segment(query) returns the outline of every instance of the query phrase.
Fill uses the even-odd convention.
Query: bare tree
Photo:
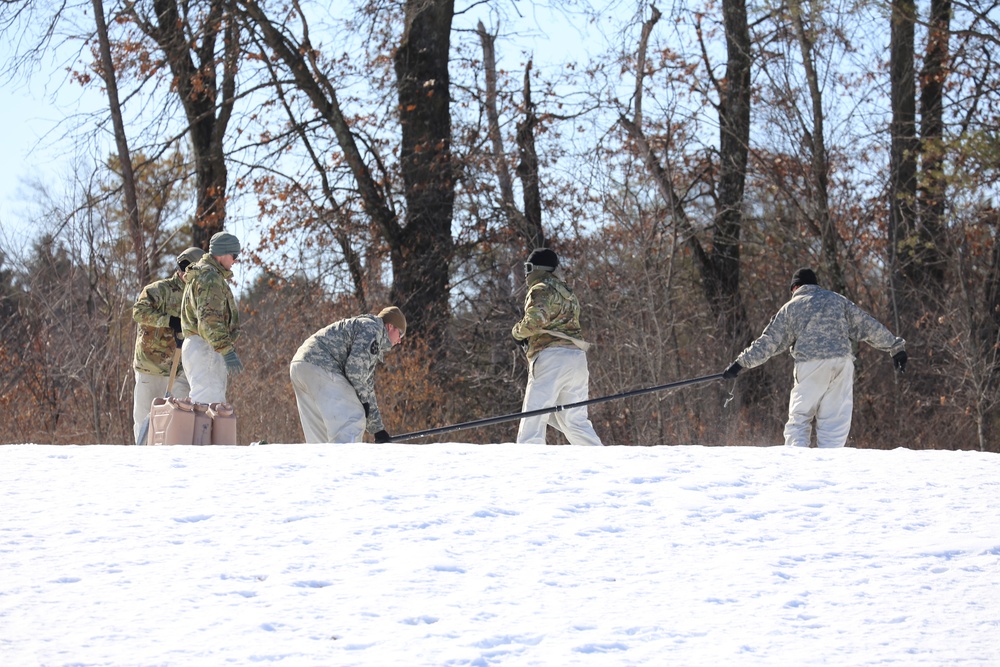
[[[454,181],[452,164],[448,56],[453,5],[450,0],[416,1],[407,2],[401,41],[393,56],[400,118],[399,168],[406,205],[406,224],[402,224],[387,192],[388,182],[376,180],[338,98],[337,88],[320,66],[318,54],[311,42],[306,18],[299,12],[302,34],[296,39],[285,25],[275,22],[260,4],[251,0],[239,0],[239,6],[261,35],[262,40],[290,73],[295,85],[310,101],[335,136],[356,184],[356,196],[388,246],[393,268],[392,300],[404,308],[415,332],[436,344],[448,319],[448,285],[453,246],[451,226],[454,197]]]
[[[910,247],[907,243],[916,227],[917,150],[914,54],[914,31],[916,8],[913,0],[892,0],[890,17],[890,105],[892,116],[890,128],[890,178],[888,191],[889,201],[889,238],[892,245],[890,267],[897,300],[897,329],[906,334],[914,318],[912,298],[907,293],[908,274],[912,269]]]
[[[913,272],[919,272],[918,282],[928,288],[939,298],[944,285],[948,249],[945,236],[946,182],[945,176],[944,95],[948,80],[950,55],[949,48],[951,12],[951,0],[931,0],[923,65],[920,72],[920,178],[918,192],[919,230],[920,242],[915,253],[917,265]]]
[[[92,0],[98,37],[101,67],[100,73],[105,83],[123,181],[122,185],[128,218],[128,228],[132,241],[137,277],[140,286],[149,283],[150,272],[136,192],[135,177],[124,124],[109,36],[102,0]]]
[[[493,162],[500,191],[501,206],[511,226],[529,249],[546,246],[547,242],[542,223],[538,160],[534,139],[534,128],[538,121],[531,98],[531,61],[526,65],[523,81],[523,106],[524,116],[517,124],[517,140],[520,156],[517,172],[522,182],[523,200],[523,211],[518,208],[514,200],[513,182],[509,171],[500,123],[497,99],[497,80],[495,46],[496,37],[479,22],[476,30],[482,45],[486,88],[483,103],[486,109],[489,136],[493,151]]]
[[[655,7],[643,27],[636,64],[636,82],[633,100],[634,116],[629,118],[622,114],[618,120],[633,142],[637,153],[644,161],[667,204],[674,221],[680,228],[695,258],[705,296],[733,354],[749,342],[751,335],[740,291],[740,239],[743,222],[743,202],[749,146],[751,90],[750,85],[751,45],[745,2],[741,0],[725,0],[721,6],[727,49],[725,78],[717,79],[704,47],[704,66],[718,99],[715,106],[719,121],[719,148],[717,156],[717,177],[714,183],[715,207],[710,246],[706,248],[686,211],[683,198],[675,186],[669,159],[663,160],[657,155],[642,126],[642,95],[646,50],[649,37],[661,14]]]
[[[193,244],[207,249],[209,238],[225,226],[228,177],[225,140],[236,97],[236,77],[242,53],[240,31],[226,0],[205,0],[192,5],[171,0],[143,0],[126,5],[126,12],[140,29],[155,42],[172,74],[172,85],[185,112],[195,165],[197,200]]]

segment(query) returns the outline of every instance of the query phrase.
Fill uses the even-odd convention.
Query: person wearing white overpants
[[[554,274],[559,264],[557,255],[549,248],[538,248],[531,253],[524,266],[528,290],[525,300],[523,317],[512,329],[512,336],[524,347],[528,360],[528,379],[522,408],[524,412],[584,401],[589,397],[589,372],[586,354],[589,344],[582,340],[580,321],[581,308],[578,300],[567,285]],[[603,446],[590,420],[586,406],[522,418],[518,429],[517,443],[546,444],[546,428],[550,425],[562,432],[571,445]]]
[[[139,435],[143,422],[149,417],[154,399],[166,396],[170,378],[135,371],[135,382],[133,400],[134,439],[137,445],[145,445],[147,442],[138,442]],[[186,376],[179,370],[169,394],[176,398],[187,398],[190,394],[190,388]]]
[[[133,363],[135,382],[133,397],[134,440],[139,444],[138,440],[142,425],[149,415],[153,399],[165,396],[169,385],[169,378],[175,352],[180,344],[181,325],[179,316],[187,269],[204,255],[204,250],[191,246],[176,257],[177,269],[174,275],[167,279],[156,281],[144,287],[132,308],[133,319],[137,324],[137,331]],[[188,397],[190,389],[183,366],[179,363],[170,395],[179,398]]]
[[[240,319],[234,296],[228,282],[233,276],[232,268],[238,259],[242,247],[236,236],[226,232],[220,232],[211,237],[209,253],[188,269],[188,277],[181,305],[181,324],[184,341],[182,348],[182,359],[190,385],[190,399],[199,403],[225,402],[229,377],[234,377],[245,369],[235,350],[235,342],[239,335]]]
[[[385,428],[375,392],[375,371],[378,364],[383,362],[386,353],[401,342],[406,332],[406,319],[398,307],[388,306],[377,315],[364,315],[334,322],[313,334],[299,347],[290,364],[289,373],[295,394],[301,424],[306,443],[362,443],[365,431],[372,433],[375,443],[391,443],[391,437]]]
[[[896,370],[903,373],[908,360],[904,340],[894,335],[883,325],[844,296],[818,287],[815,272],[803,267],[794,273],[790,287],[793,296],[777,313],[758,338],[738,356],[722,375],[727,379],[735,379],[742,370],[759,366],[778,353],[788,350],[795,361],[794,382],[789,401],[789,415],[784,430],[785,446],[810,447],[815,422],[816,444],[821,448],[845,447],[852,421],[854,368],[853,342],[863,342],[889,353]]]
[[[557,405],[565,405],[588,400],[589,390],[589,373],[585,351],[563,347],[552,347],[540,351],[530,362],[529,378],[521,411],[527,412]],[[603,444],[597,435],[589,419],[586,406],[523,418],[520,422],[517,437],[519,443],[546,444],[546,427],[550,425],[562,432],[571,444],[599,446]]]

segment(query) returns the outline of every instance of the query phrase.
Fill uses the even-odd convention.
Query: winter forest
[[[3,234],[0,250],[0,443],[130,443],[134,303],[143,285],[170,275],[177,252],[240,226],[252,279],[236,287],[244,324],[237,346],[247,369],[230,387],[243,441],[302,442],[287,365],[304,338],[334,320],[398,304],[410,320],[406,341],[389,355],[376,378],[386,428],[395,434],[519,411],[526,375],[525,357],[509,332],[523,311],[522,261],[533,247],[550,246],[583,306],[593,398],[723,371],[787,299],[789,277],[801,265],[815,268],[821,284],[852,299],[908,342],[909,367],[897,376],[887,355],[862,345],[857,351],[854,418],[849,447],[1000,450],[1000,215],[995,207],[1000,156],[1000,7],[991,1],[698,0],[662,5],[616,0],[534,2],[427,0],[290,0],[130,0],[126,2],[15,0],[0,6],[0,29],[16,47],[3,69],[8,81],[28,76],[37,61],[70,49],[65,85],[101,92],[106,107],[68,129],[91,156],[65,166],[66,182],[37,184],[28,239]],[[786,354],[731,381],[601,403],[589,410],[605,444],[775,445],[781,443],[793,362]],[[516,421],[443,437],[472,443],[512,442]]]

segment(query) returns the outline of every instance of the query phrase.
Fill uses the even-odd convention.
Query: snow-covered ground
[[[0,447],[0,662],[4,665],[333,665],[400,666],[445,665],[992,665],[1000,665],[1000,455],[944,451],[790,450],[785,448],[629,447],[596,448],[458,444],[413,446],[397,445],[276,445],[253,447],[146,447],[17,445]]]

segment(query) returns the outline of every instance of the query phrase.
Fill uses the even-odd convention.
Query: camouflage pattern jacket
[[[576,347],[573,342],[541,332],[544,330],[556,331],[577,339],[581,339],[581,329],[580,320],[581,308],[577,298],[565,283],[548,270],[534,270],[525,277],[528,289],[524,304],[524,316],[512,329],[512,335],[517,341],[528,340],[527,358],[532,359],[542,350],[551,347]]]
[[[736,361],[744,368],[752,368],[760,365],[773,356],[788,349],[796,362],[853,356],[852,341],[865,342],[875,348],[895,354],[905,348],[905,340],[895,336],[884,326],[844,296],[813,285],[803,285],[796,290],[792,297],[777,313],[758,338],[737,357]]]
[[[298,349],[291,362],[304,361],[345,377],[354,388],[360,402],[368,405],[367,430],[373,434],[385,429],[377,403],[375,391],[375,371],[377,364],[382,363],[386,352],[393,347],[383,320],[374,315],[363,315],[336,322],[320,330],[308,338]]]
[[[182,300],[180,317],[184,338],[195,334],[208,342],[216,352],[223,355],[234,349],[234,343],[239,334],[239,314],[232,291],[227,281],[232,278],[233,272],[226,270],[212,255],[206,254],[197,262],[189,266],[186,273],[186,285]]]
[[[137,334],[135,346],[133,367],[135,371],[150,375],[168,377],[176,345],[173,329],[169,326],[170,317],[179,317],[182,297],[185,285],[178,271],[173,277],[151,283],[144,288],[132,308],[133,319],[137,324]]]

